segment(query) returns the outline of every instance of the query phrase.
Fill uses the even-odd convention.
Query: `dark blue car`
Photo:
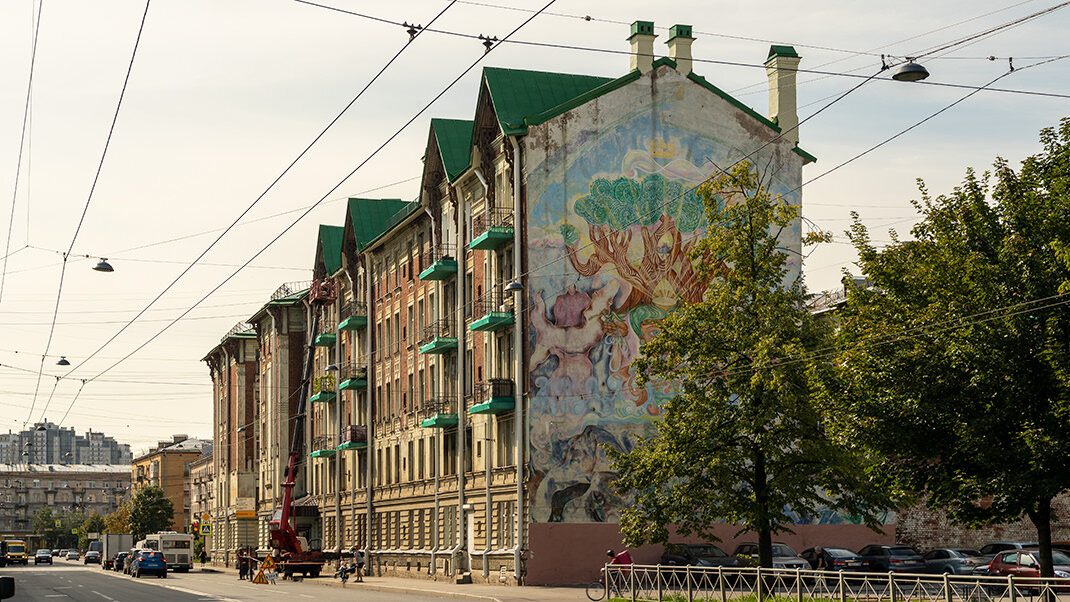
[[[163,578],[167,578],[167,570],[165,558],[162,552],[150,550],[143,550],[136,553],[131,566],[130,574],[134,577],[140,578],[143,574],[155,574],[159,577]]]

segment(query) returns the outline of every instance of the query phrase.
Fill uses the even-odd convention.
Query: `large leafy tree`
[[[105,532],[106,525],[104,517],[94,513],[85,516],[83,521],[78,528],[78,538],[79,546],[83,549],[88,549],[90,540],[89,535],[94,533],[99,534]]]
[[[867,229],[856,219],[850,234],[859,253],[859,266],[873,287],[854,290],[840,319],[839,342],[844,348],[837,378],[826,383],[831,404],[843,411],[834,425],[838,433],[861,442],[887,458],[883,467],[909,489],[925,495],[930,508],[946,509],[954,519],[969,525],[1004,522],[1027,516],[1036,527],[1044,576],[1053,575],[1051,548],[1052,499],[1070,487],[1070,297],[1059,288],[1070,280],[1070,271],[1063,255],[1070,244],[1070,121],[1041,132],[1043,152],[1027,158],[1016,171],[1002,158],[982,177],[968,171],[963,184],[947,194],[932,197],[921,185],[921,200],[914,203],[924,218],[912,229],[913,239],[878,249],[871,244]]]
[[[663,419],[656,423],[656,434],[629,453],[617,456],[618,488],[633,493],[635,502],[622,512],[621,528],[629,545],[666,541],[673,531],[715,538],[711,527],[726,520],[758,535],[760,565],[772,566],[772,534],[790,529],[791,513],[811,516],[828,507],[877,526],[876,513],[890,505],[885,489],[867,481],[864,459],[849,447],[827,437],[819,408],[812,402],[814,364],[798,359],[828,343],[829,328],[805,309],[806,290],[800,281],[786,282],[787,258],[779,240],[799,219],[798,208],[769,193],[750,166],[742,164],[700,189],[710,229],[690,252],[697,268],[711,283],[702,300],[682,305],[662,321],[659,333],[644,347],[636,365],[643,380],[660,379],[676,383],[678,394],[667,404]]]
[[[104,517],[105,527],[105,532],[112,534],[121,534],[130,533],[129,517],[132,505],[132,498],[128,497],[121,502],[117,509]]]
[[[129,515],[127,521],[135,540],[140,540],[147,534],[170,529],[173,522],[173,505],[160,487],[148,486],[138,490],[131,499]]]

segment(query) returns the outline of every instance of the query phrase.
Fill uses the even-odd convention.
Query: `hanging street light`
[[[113,267],[108,263],[106,258],[101,258],[100,260],[92,269],[96,271],[109,273],[114,271]]]

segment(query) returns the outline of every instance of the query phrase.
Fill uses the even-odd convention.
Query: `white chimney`
[[[797,144],[799,142],[796,79],[800,58],[793,46],[772,45],[765,65],[769,81],[769,118],[777,123],[784,137]]]
[[[653,22],[647,21],[635,21],[631,26],[631,34],[628,39],[631,43],[630,70],[637,70],[641,73],[646,73],[652,69],[655,36]]]
[[[681,74],[685,76],[692,72],[692,52],[691,47],[694,40],[692,36],[692,27],[688,25],[677,24],[670,28],[670,37],[667,43],[670,53],[670,57],[676,64],[676,70]]]

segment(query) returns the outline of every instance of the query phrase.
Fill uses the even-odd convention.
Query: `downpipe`
[[[514,354],[516,365],[514,373],[514,403],[516,450],[516,493],[515,544],[513,549],[514,579],[520,584],[523,572],[521,566],[523,546],[524,490],[525,411],[523,405],[524,378],[523,371],[523,340],[522,336],[524,309],[524,293],[522,290],[514,304],[514,312],[516,316],[514,328]],[[513,200],[514,240],[513,257],[514,281],[520,284],[521,266],[521,229],[520,225],[521,211],[521,157],[517,136],[509,137],[513,151]]]

